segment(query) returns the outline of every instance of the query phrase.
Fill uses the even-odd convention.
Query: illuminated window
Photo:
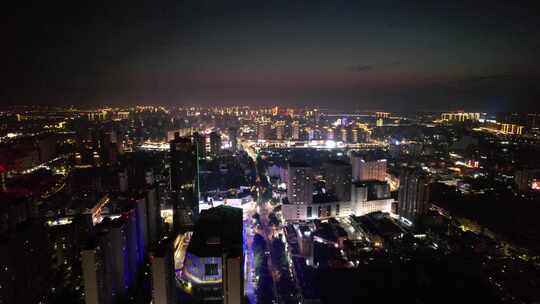
[[[205,275],[208,276],[218,275],[218,264],[205,264]]]

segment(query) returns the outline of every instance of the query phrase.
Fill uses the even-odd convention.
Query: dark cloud
[[[459,82],[470,83],[476,83],[480,82],[493,81],[508,80],[513,78],[514,77],[510,74],[494,74],[490,75],[472,76],[459,80]]]
[[[378,64],[355,65],[348,67],[349,72],[350,71],[359,72],[364,72],[371,71],[377,68],[385,68],[397,66],[402,64],[402,62],[398,60],[393,60],[395,61],[390,61],[386,63]]]
[[[348,70],[356,72],[363,72],[370,71],[374,69],[374,66],[372,65],[355,65],[357,66],[352,66],[348,68]]]

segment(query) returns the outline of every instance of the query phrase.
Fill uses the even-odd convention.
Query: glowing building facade
[[[241,303],[244,295],[243,289],[244,285],[243,252],[243,234],[242,209],[223,205],[218,207],[202,210],[187,249],[182,276],[182,280],[188,281],[195,297],[201,301],[223,301],[223,303]]]
[[[479,121],[480,119],[480,113],[470,112],[449,112],[447,113],[443,113],[441,114],[441,118],[443,121],[456,122],[475,121]]]

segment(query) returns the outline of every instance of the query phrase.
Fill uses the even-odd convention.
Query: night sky
[[[228,105],[232,104],[265,105],[273,104],[294,106],[317,105],[346,109],[427,110],[465,109],[489,111],[519,110],[540,111],[540,12],[528,3],[517,4],[477,1],[426,2],[398,1],[241,1],[157,1],[111,1],[18,1],[18,7],[2,7],[0,51],[1,69],[0,104],[31,104],[120,105],[156,103],[174,105]]]

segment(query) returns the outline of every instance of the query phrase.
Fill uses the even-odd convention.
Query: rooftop
[[[216,207],[201,211],[199,219],[195,226],[194,232],[189,245],[187,251],[200,257],[218,257],[225,253],[231,256],[238,256],[242,254],[242,231],[243,227],[242,222],[242,209],[223,205]]]

